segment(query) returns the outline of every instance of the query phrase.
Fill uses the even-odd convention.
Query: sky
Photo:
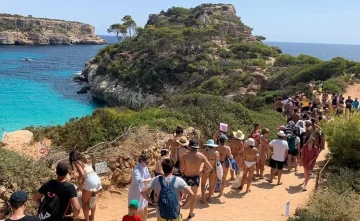
[[[106,31],[111,24],[120,22],[121,18],[125,15],[131,15],[140,27],[146,24],[149,14],[159,13],[161,10],[165,10],[173,6],[185,7],[187,8],[194,7],[203,3],[221,3],[232,4],[235,6],[237,13],[245,24],[253,28],[253,34],[265,36],[268,41],[289,42],[318,43],[349,44],[360,44],[360,30],[357,24],[360,19],[360,0],[303,0],[299,1],[289,0],[216,0],[208,0],[204,1],[200,0],[92,0],[64,0],[60,1],[46,0],[0,0],[0,12],[13,14],[30,15],[37,17],[55,18],[60,19],[78,21],[93,25],[96,29],[96,34],[103,35],[108,35]]]

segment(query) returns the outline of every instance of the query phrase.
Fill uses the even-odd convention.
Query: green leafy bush
[[[326,93],[337,94],[341,94],[343,91],[339,86],[330,81],[325,81],[324,83],[323,81],[324,87],[324,91],[328,92]]]
[[[321,63],[322,61],[318,58],[308,55],[300,54],[299,56],[298,54],[297,60],[299,64],[308,64],[312,65]]]
[[[332,154],[332,161],[335,165],[358,169],[360,168],[360,143],[357,134],[360,134],[360,116],[358,114],[354,116],[347,119],[340,118],[334,121],[331,121],[325,124],[324,129],[327,136],[328,145],[330,150]]]
[[[279,55],[276,59],[274,63],[274,66],[280,67],[284,67],[292,65],[296,65],[298,61],[297,62],[297,58],[287,54],[281,54],[283,55]]]

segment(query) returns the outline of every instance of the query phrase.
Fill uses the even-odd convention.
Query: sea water
[[[72,81],[72,77],[81,72],[86,62],[93,57],[105,45],[77,45],[67,46],[0,46],[0,140],[3,132],[8,132],[21,129],[29,125],[42,126],[63,124],[71,118],[80,117],[91,114],[95,109],[104,105],[100,102],[93,100],[90,94],[76,94],[82,87],[86,86],[84,83],[80,84]],[[26,58],[30,58],[33,61],[22,61]],[[109,39],[111,42],[115,39],[111,38]]]
[[[72,77],[83,69],[86,62],[94,56],[105,45],[74,45],[70,46],[0,46],[0,140],[3,132],[8,132],[21,129],[29,125],[42,126],[63,124],[71,118],[84,116],[92,113],[94,109],[104,105],[93,100],[90,94],[79,94],[75,93],[82,88],[84,84],[80,85],[72,81]],[[360,61],[360,46],[356,45],[303,44],[297,43],[265,42],[268,44],[280,47],[284,53],[288,53],[293,55],[304,54],[309,54],[327,60],[338,56],[353,60]],[[110,42],[116,42],[116,37],[104,37]],[[21,61],[26,58],[30,58],[34,61]]]

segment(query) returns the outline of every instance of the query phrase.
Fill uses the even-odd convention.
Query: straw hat
[[[180,144],[182,146],[187,147],[189,144],[189,140],[188,140],[184,137],[182,137],[178,140],[175,141]]]
[[[240,130],[236,131],[235,132],[234,130],[233,135],[236,139],[243,140],[245,138],[245,134]]]
[[[280,131],[276,134],[280,137],[285,137],[287,135],[283,132],[285,131]]]

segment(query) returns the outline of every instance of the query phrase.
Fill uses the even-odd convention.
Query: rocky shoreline
[[[107,41],[94,34],[95,28],[90,25],[77,22],[49,19],[26,17],[18,15],[0,14],[0,45],[62,45],[85,44],[107,44]]]

